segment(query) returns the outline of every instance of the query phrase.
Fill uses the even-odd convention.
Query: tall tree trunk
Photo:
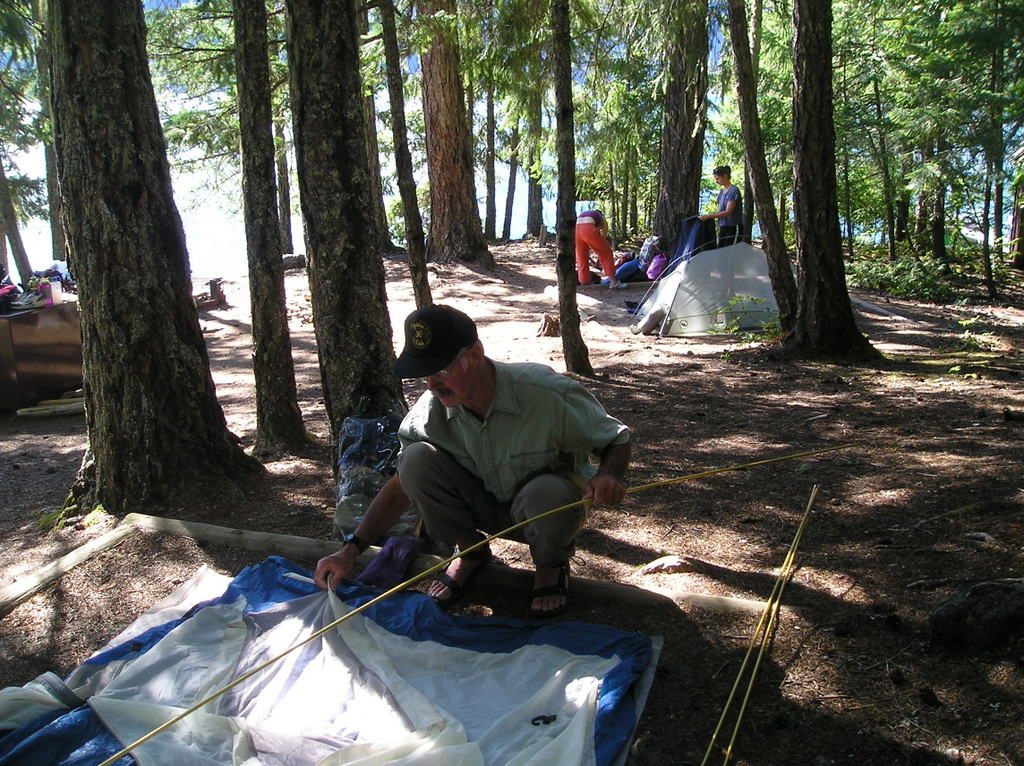
[[[885,118],[881,101],[880,90],[877,77],[872,79],[873,105],[875,111],[876,123],[877,158],[883,184],[883,198],[888,258],[891,263],[896,261],[896,251],[894,186],[890,166],[890,156],[886,137]]]
[[[754,198],[753,186],[750,179],[752,174],[749,160],[744,156],[744,171],[743,198],[749,201],[743,208],[743,213],[741,221],[742,231],[747,238],[752,240],[753,231],[755,220],[755,205],[749,202]]]
[[[752,92],[756,94],[759,77],[759,60],[763,14],[763,5],[762,0],[752,0],[749,21],[749,47],[754,88]],[[751,238],[755,220],[755,205],[749,202],[743,209],[743,218],[742,223],[743,231]],[[747,201],[754,200],[753,186],[750,181],[751,173],[750,163],[745,156],[744,197]]]
[[[530,103],[528,118],[528,133],[527,140],[529,148],[526,170],[528,182],[527,191],[527,205],[526,234],[540,238],[541,230],[545,225],[543,218],[543,211],[542,188],[540,173],[542,159],[539,147],[541,142],[542,124],[542,108],[539,95]]]
[[[90,509],[99,504],[114,513],[157,504],[186,495],[190,487],[205,486],[260,469],[259,464],[242,451],[228,428],[216,397],[206,349],[193,300],[183,228],[172,196],[170,172],[146,55],[143,7],[134,0],[49,0],[48,14],[52,49],[52,101],[59,176],[65,207],[70,259],[79,287],[89,452],[72,493],[80,508]]]
[[[63,204],[61,198],[57,176],[57,163],[56,152],[52,140],[48,140],[43,143],[48,207],[48,215],[50,227],[51,245],[54,260],[64,261],[67,257],[67,245],[63,217]],[[52,123],[52,118],[47,111],[46,119]]]
[[[640,232],[638,217],[638,200],[644,185],[641,178],[641,174],[637,172],[633,180],[632,187],[627,214],[628,216],[628,226],[629,230],[632,235],[638,235]],[[630,146],[628,150],[627,154],[630,167],[636,168],[639,166],[635,147]]]
[[[527,205],[527,234],[540,238],[542,231],[546,225],[543,214],[543,190],[540,178],[529,172],[529,168],[534,167],[537,155],[531,150],[533,157],[528,166]]]
[[[943,173],[941,174],[933,192],[931,214],[929,220],[929,228],[933,258],[941,264],[945,273],[949,274],[952,270],[946,245],[946,187]],[[940,135],[936,142],[936,155],[939,159],[940,164],[945,165],[945,157],[948,147],[946,139]]]
[[[930,237],[930,226],[931,212],[934,206],[933,191],[928,185],[922,188],[917,196],[915,211],[913,235],[913,246],[916,253],[923,252]],[[920,148],[920,160],[922,164],[928,163],[934,159],[935,153],[934,141],[929,139]]]
[[[1010,234],[1012,265],[1016,270],[1024,270],[1024,229],[1024,179],[1018,179],[1013,188],[1013,204],[1011,218]]]
[[[638,211],[639,196],[641,191],[641,181],[638,176],[633,185],[633,192],[630,199],[629,214],[629,225],[631,233],[638,234],[640,230]],[[631,159],[636,167],[636,157],[634,152]]]
[[[846,256],[848,260],[852,261],[854,257],[854,231],[852,193],[850,177],[851,156],[849,141],[844,141],[842,153],[842,186],[843,208],[843,220],[845,231]],[[844,55],[841,70],[842,100],[845,110],[848,106],[849,96],[846,58]]]
[[[556,230],[557,236],[557,272],[559,291],[560,325],[564,360],[568,372],[584,375],[593,375],[588,352],[580,330],[580,321],[576,297],[575,252],[575,199],[576,195],[574,118],[572,86],[569,0],[551,0],[551,42],[555,84],[558,179]]]
[[[793,82],[794,210],[799,270],[799,306],[793,332],[786,339],[786,349],[809,355],[863,356],[876,354],[856,325],[846,285],[839,225],[836,183],[831,66],[821,65],[833,60],[831,38],[831,5],[820,0],[793,0]]]
[[[473,74],[471,71],[466,74],[464,87],[466,110],[466,118],[467,134],[469,145],[470,157],[475,156],[474,148],[475,140],[475,115],[474,111],[476,98],[474,86]]]
[[[931,243],[932,257],[942,265],[944,273],[948,274],[952,271],[946,243],[945,210],[946,189],[940,180],[940,185],[935,191],[933,196],[931,213],[929,219],[929,230]]]
[[[287,0],[293,126],[300,197],[306,240],[312,308],[324,396],[334,446],[344,418],[354,414],[379,414],[403,408],[400,386],[392,371],[395,359],[380,248],[380,237],[370,202],[373,191],[366,146],[364,109],[359,65],[358,18],[354,0]]]
[[[749,45],[751,52],[751,71],[754,75],[754,91],[756,94],[761,63],[761,24],[764,13],[764,5],[761,0],[755,0],[751,4]],[[743,198],[747,200],[754,200],[754,187],[751,183],[751,163],[743,157]],[[748,237],[752,237],[754,232],[754,205],[748,204],[743,209],[743,230]]]
[[[376,99],[376,82],[370,82],[369,91],[364,94],[364,109],[366,148],[371,181],[372,196],[370,200],[380,241],[380,251],[385,252],[392,252],[397,249],[391,239],[388,224],[384,199],[377,126]],[[368,5],[359,5],[360,36],[366,35],[369,28]]]
[[[402,203],[411,278],[417,309],[432,305],[432,298],[428,278],[425,242],[421,216],[418,204],[413,164],[409,147],[405,111],[404,92],[400,56],[395,19],[395,10],[392,0],[381,0],[380,9],[386,65],[387,80],[392,117],[392,128],[397,180]]]
[[[761,35],[763,20],[763,0],[753,0],[751,4],[749,40],[749,44],[751,55],[751,66],[754,77],[756,86],[759,76],[759,64],[761,44]]]
[[[648,183],[644,198],[643,218],[646,230],[653,231],[653,224],[657,202],[658,186],[658,180],[653,174]]]
[[[844,150],[843,155],[842,180],[843,196],[843,207],[844,237],[846,248],[846,258],[852,262],[855,256],[854,247],[854,232],[852,190],[850,180],[850,159],[849,152]]]
[[[516,187],[519,169],[519,129],[517,124],[513,128],[510,140],[509,153],[510,151],[508,180],[504,214],[502,239],[507,242],[511,239],[511,225]]]
[[[608,167],[608,197],[607,206],[605,210],[609,219],[609,226],[611,237],[610,245],[614,248],[618,238],[619,223],[616,208],[616,202],[617,198],[616,189],[616,178],[614,161],[609,158]]]
[[[992,217],[992,228],[996,233],[995,257],[1001,261],[1002,250],[1003,167],[1005,156],[1004,122],[1003,107],[998,99],[990,103],[990,129],[991,137],[986,150],[990,178],[986,192],[987,198],[994,186],[995,207]],[[1004,89],[1005,52],[1003,45],[1004,35],[994,35],[995,47],[992,54],[990,73],[990,93],[1002,93]],[[986,284],[989,297],[994,299],[997,293],[995,279],[993,273],[989,223],[990,215],[985,213],[985,244],[983,251]],[[1003,22],[1003,0],[995,0],[993,24],[996,29],[1000,28]],[[988,200],[985,208],[989,207]]]
[[[393,252],[397,249],[390,236],[390,231],[388,226],[384,199],[382,175],[379,154],[379,144],[377,135],[375,98],[373,94],[367,94],[364,98],[364,114],[366,122],[366,133],[368,161],[371,177],[371,187],[372,191],[371,200],[377,228],[380,238],[380,251],[385,252]]]
[[[1005,204],[1005,186],[1003,180],[1003,174],[999,172],[995,183],[993,209],[993,229],[996,233],[996,237],[993,244],[994,248],[994,257],[998,263],[1002,263],[1004,255],[1005,239],[1002,234],[1003,230],[1003,212]]]
[[[57,179],[56,156],[52,138],[46,138],[43,142],[46,187],[51,239],[52,256],[53,260],[64,260],[66,256],[66,241],[63,224],[60,193]],[[32,0],[32,17],[40,31],[34,50],[34,54],[36,69],[39,74],[38,81],[39,122],[45,125],[52,124],[48,74],[50,57],[48,28],[45,22],[45,12],[39,0]]]
[[[930,212],[932,205],[930,192],[926,189],[922,189],[916,199],[914,218],[914,230],[913,245],[915,252],[919,252],[922,248],[924,243],[929,236],[929,226]]]
[[[496,127],[494,93],[494,84],[488,83],[486,90],[486,123],[485,128],[486,136],[485,178],[486,188],[485,219],[484,232],[485,240],[494,241],[496,237],[496,193],[495,170],[495,141]]]
[[[910,190],[905,186],[901,186],[896,198],[895,237],[896,242],[909,242],[909,232],[911,197]],[[909,172],[909,168],[903,167],[901,170],[901,177],[905,178]]]
[[[985,180],[985,188],[983,198],[983,208],[981,225],[982,231],[982,261],[984,278],[989,298],[995,298],[997,293],[992,264],[991,249],[991,217],[993,164],[989,161],[986,165]]]
[[[708,6],[705,2],[678,3],[679,17],[670,20],[668,29],[680,31],[671,37],[666,54],[669,77],[666,90],[658,174],[659,184],[658,199],[653,231],[668,245],[673,242],[680,219],[697,214],[702,167],[706,114],[708,71]]]
[[[629,160],[627,158],[627,162],[623,166],[623,190],[622,201],[618,207],[618,220],[622,221],[622,225],[618,229],[618,241],[623,242],[630,236],[630,195],[633,191],[633,186],[631,177]],[[629,158],[629,151],[625,154]]]
[[[474,261],[479,259],[485,268],[493,269],[493,260],[484,239],[475,193],[474,171],[461,75],[457,43],[441,23],[434,27],[430,45],[422,57],[423,106],[426,131],[427,159],[431,201],[431,228],[427,246],[428,259],[443,262],[455,260]],[[436,14],[450,16],[455,14],[455,0],[420,0],[420,15],[429,21]]]
[[[7,278],[9,274],[8,257],[8,250],[6,234],[6,227],[1,216],[0,216],[0,280]]]
[[[743,0],[728,0],[728,14],[730,35],[732,42],[737,96],[746,161],[750,170],[748,177],[761,224],[762,238],[774,295],[779,308],[781,329],[787,334],[792,331],[797,313],[797,287],[793,276],[781,226],[775,209],[764,147],[764,143],[757,110],[756,83],[750,51],[747,47],[748,41],[746,11]]]
[[[291,206],[290,175],[287,154],[287,146],[284,123],[284,119],[274,119],[275,157],[278,222],[280,249],[282,253],[295,253],[291,222]]]
[[[26,290],[33,273],[27,252],[20,234],[19,223],[11,187],[4,170],[2,161],[0,163],[0,210],[7,239],[10,244],[17,272],[22,285]]]
[[[243,209],[246,233],[252,325],[252,359],[255,378],[257,433],[254,456],[265,458],[301,449],[307,441],[297,397],[286,303],[275,175],[276,156],[272,125],[267,36],[266,6],[264,0],[233,0],[234,26],[242,173]]]

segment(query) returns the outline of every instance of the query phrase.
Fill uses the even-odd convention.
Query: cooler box
[[[11,410],[37,405],[41,400],[55,398],[82,386],[82,356],[80,323],[77,302],[67,301],[59,304],[0,315],[0,410]]]

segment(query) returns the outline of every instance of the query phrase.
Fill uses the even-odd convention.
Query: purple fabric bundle
[[[404,581],[409,567],[416,555],[422,551],[426,541],[420,538],[407,536],[388,537],[380,552],[361,573],[358,578],[363,583],[383,589],[388,589]]]

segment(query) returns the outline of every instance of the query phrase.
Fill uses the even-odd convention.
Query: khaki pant
[[[466,546],[481,539],[480,531],[493,534],[534,515],[578,501],[582,492],[572,481],[559,475],[542,474],[526,482],[510,502],[500,502],[484,488],[482,480],[464,468],[447,453],[426,442],[417,442],[403,449],[398,465],[398,473],[404,490],[418,510],[431,537],[449,543]],[[507,537],[529,545],[534,565],[540,567],[559,567],[573,555],[575,538],[586,519],[585,508],[581,506],[548,516],[510,533]]]

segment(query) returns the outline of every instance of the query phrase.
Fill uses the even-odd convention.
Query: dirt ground
[[[767,600],[814,487],[819,487],[780,617],[744,715],[732,762],[742,766],[946,764],[1024,765],[1024,640],[981,653],[949,650],[931,642],[927,617],[938,603],[977,581],[1024,576],[1024,516],[1022,390],[1024,311],[1020,290],[1002,304],[927,305],[855,291],[858,323],[885,358],[873,365],[796,362],[732,335],[670,340],[630,334],[624,301],[642,298],[642,286],[616,292],[592,286],[579,292],[584,334],[597,375],[584,383],[633,430],[634,452],[630,486],[829,446],[850,446],[815,458],[779,462],[632,494],[615,510],[594,512],[579,540],[574,574],[664,590]],[[91,559],[0,619],[0,685],[23,684],[47,669],[65,674],[203,563],[232,574],[260,555],[147,532]],[[631,752],[630,765],[701,764],[760,615],[751,612],[715,611],[681,602],[678,607],[629,607],[578,600],[563,619],[607,624],[665,639],[656,676]],[[172,508],[161,513],[234,527],[324,538],[330,535],[334,490],[304,272],[287,275],[300,405],[315,444],[304,454],[268,463],[266,476],[202,507]],[[61,504],[83,454],[83,417],[26,419],[0,412],[1,582],[9,584],[112,527],[116,518],[42,534],[35,517]],[[485,349],[494,359],[543,362],[562,370],[560,338],[536,336],[542,315],[555,313],[554,251],[525,243],[493,249],[499,266],[493,274],[464,266],[432,267],[433,300],[455,305],[478,320]],[[246,284],[225,284],[229,305],[200,313],[219,395],[231,429],[250,447],[255,438]],[[528,617],[525,593],[479,587],[458,607],[463,613]],[[404,259],[386,258],[392,323],[400,343],[402,319],[413,306]],[[528,553],[516,543],[502,543],[495,550],[506,565],[529,567]],[[685,557],[688,571],[643,573],[641,567],[664,556]]]

